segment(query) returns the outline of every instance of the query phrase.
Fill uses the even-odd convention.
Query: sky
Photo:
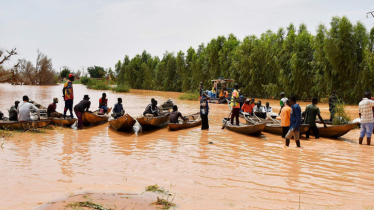
[[[6,65],[11,66],[18,60],[24,58],[35,63],[38,49],[52,59],[54,70],[59,71],[61,67],[67,66],[74,71],[96,65],[113,69],[116,62],[123,59],[127,54],[131,58],[145,50],[153,56],[162,57],[166,51],[176,53],[181,50],[186,52],[189,47],[197,48],[201,43],[207,44],[211,39],[221,35],[226,36],[232,33],[241,40],[245,37],[251,35],[259,36],[268,30],[276,31],[281,27],[286,28],[291,22],[297,26],[303,23],[307,25],[309,31],[315,35],[316,27],[321,23],[328,27],[333,16],[346,16],[355,24],[359,19],[369,31],[374,25],[374,18],[366,18],[366,13],[374,10],[374,4],[368,0],[237,0],[112,0],[0,0],[0,49],[5,50],[17,48],[18,54]]]

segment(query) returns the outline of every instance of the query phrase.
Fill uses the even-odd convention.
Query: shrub
[[[88,85],[88,83],[93,79],[91,79],[87,77],[81,77],[80,82],[81,80],[81,84]]]
[[[199,100],[199,92],[195,91],[188,91],[184,93],[179,96],[178,99],[183,100]]]
[[[118,85],[112,88],[113,91],[118,92],[129,92],[130,90],[130,86],[126,84],[120,84],[122,85]]]
[[[350,120],[350,116],[349,118],[345,111],[346,104],[340,101],[336,104],[335,109],[335,114],[334,118],[332,122],[333,125],[340,125],[347,124]]]
[[[90,80],[87,85],[88,90],[89,89],[102,90],[107,90],[111,89],[110,86],[109,86],[105,83],[99,80],[90,79]]]

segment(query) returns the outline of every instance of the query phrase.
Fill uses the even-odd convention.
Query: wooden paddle
[[[249,121],[254,124],[258,124],[258,123],[254,121],[250,118],[248,116],[250,115],[246,113],[243,113],[244,118],[248,121]]]
[[[223,129],[224,129],[227,123],[227,122],[229,119],[232,113],[231,111],[228,117],[229,118],[225,118],[227,119],[225,124],[224,122],[224,124],[222,128]]]

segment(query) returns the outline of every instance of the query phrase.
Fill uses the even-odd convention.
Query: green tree
[[[60,76],[62,78],[68,78],[68,76],[71,72],[72,71],[68,68],[70,67],[64,66],[61,71]]]
[[[91,78],[101,78],[106,75],[106,72],[103,67],[98,66],[94,66],[92,67],[88,67],[87,70],[90,75]]]

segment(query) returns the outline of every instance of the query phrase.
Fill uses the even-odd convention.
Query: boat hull
[[[281,125],[279,124],[266,124],[264,131],[265,132],[274,134],[278,135],[282,135],[283,133],[283,129]],[[306,133],[308,130],[310,126],[311,125],[306,124],[302,124],[300,127],[300,133],[301,135]]]
[[[332,126],[328,126],[327,128],[322,127],[318,127],[320,137],[331,138],[337,138],[344,135],[354,128],[356,127],[357,123],[351,123],[349,124]],[[311,133],[313,135],[314,135],[312,131]]]
[[[59,126],[67,126],[69,127],[73,125],[77,120],[78,119],[69,119],[57,118],[53,118],[52,121],[53,124]]]
[[[85,111],[82,115],[82,119],[83,125],[87,126],[94,125],[104,124],[104,123],[108,122],[109,115],[97,115],[92,113],[86,112]]]
[[[195,114],[187,116],[186,117],[190,120],[182,124],[180,123],[169,123],[169,128],[171,131],[182,130],[180,129],[185,129],[198,126],[202,124],[202,119],[200,117],[200,113],[195,113]]]
[[[265,123],[257,124],[252,124],[252,125],[240,123],[240,126],[234,126],[228,123],[230,121],[226,118],[224,118],[223,121],[224,124],[226,124],[225,128],[231,131],[247,135],[260,135],[261,133],[264,129],[266,124]]]
[[[151,129],[158,128],[166,126],[170,118],[168,113],[167,115],[163,116],[152,117],[148,117],[142,116],[144,117],[138,117],[137,120],[144,130],[145,129]]]
[[[111,120],[110,119],[109,124],[114,130],[121,131],[132,131],[132,129],[133,127],[136,122],[136,120],[129,115],[127,114],[125,114],[125,115],[116,119]]]
[[[0,129],[17,130],[26,130],[36,128],[40,128],[48,126],[51,123],[52,119],[42,119],[44,120],[36,121],[23,122],[11,121],[0,121]]]

